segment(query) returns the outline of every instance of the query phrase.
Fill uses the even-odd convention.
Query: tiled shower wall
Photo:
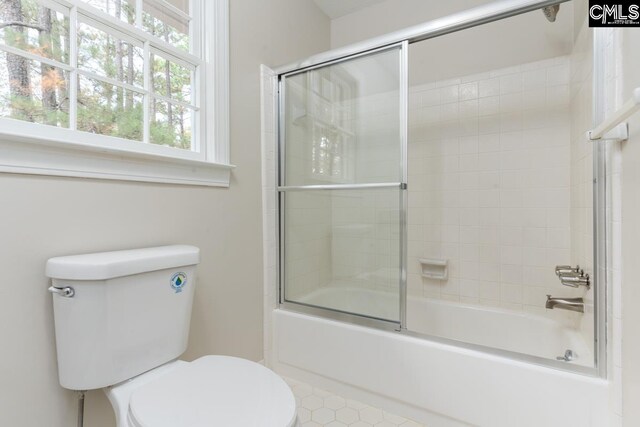
[[[570,58],[564,56],[466,77],[410,87],[409,122],[409,143],[408,292],[413,295],[543,313],[546,294],[564,292],[554,273],[554,265],[570,263],[570,140]],[[421,277],[420,258],[442,259],[448,261],[449,275],[448,280],[437,280]]]

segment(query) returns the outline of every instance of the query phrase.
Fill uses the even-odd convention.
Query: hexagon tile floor
[[[303,427],[394,427],[426,427],[411,420],[356,401],[344,398],[289,378],[284,378],[292,389],[296,399],[298,413],[299,425]]]

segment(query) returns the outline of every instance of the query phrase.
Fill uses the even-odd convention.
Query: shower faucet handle
[[[583,274],[579,275],[575,275],[571,274],[572,275],[560,275],[561,284],[567,286],[576,288],[580,286],[584,286],[588,290],[590,287],[590,278],[588,274],[584,275]]]
[[[555,274],[558,276],[575,274],[579,275],[583,275],[584,274],[583,270],[581,270],[579,265],[576,265],[576,267],[573,267],[569,265],[559,265],[555,267]]]
[[[567,272],[561,272],[557,274],[558,276],[561,280],[565,278],[581,278],[585,277],[585,271],[581,269],[577,271]]]

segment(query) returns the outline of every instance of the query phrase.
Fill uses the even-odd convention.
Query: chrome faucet
[[[547,300],[545,306],[546,309],[552,309],[556,308],[573,311],[577,312],[584,313],[584,301],[582,297],[574,298],[564,298],[552,297],[551,295],[547,295]]]

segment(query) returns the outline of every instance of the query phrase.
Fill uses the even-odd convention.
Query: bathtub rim
[[[338,310],[289,301],[285,301],[278,304],[275,310],[282,310],[358,327],[372,328],[380,331],[397,333],[401,336],[415,338],[442,345],[453,347],[453,350],[467,350],[485,355],[489,355],[507,359],[511,361],[526,363],[536,366],[571,373],[578,374],[593,378],[603,379],[597,366],[588,366],[573,364],[558,360],[548,359],[543,357],[466,342],[408,330],[397,323],[386,320],[354,314]]]

